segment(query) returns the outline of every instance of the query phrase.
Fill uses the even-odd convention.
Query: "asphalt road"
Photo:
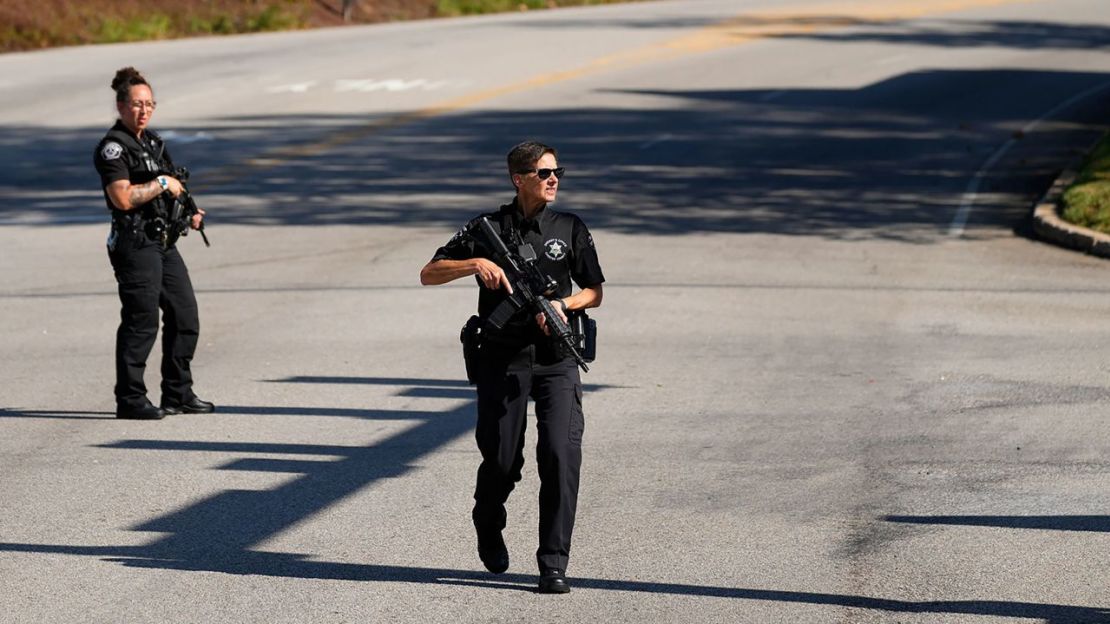
[[[307,32],[79,48],[0,56],[0,574],[0,622],[1007,622],[1110,622],[1108,568],[1110,457],[1106,262],[1045,245],[1027,236],[1029,208],[1054,177],[1105,130],[1110,102],[1110,6],[1094,0],[736,1],[691,0]],[[531,457],[509,508],[510,573],[491,577],[476,559],[468,512],[475,470],[472,392],[465,384],[456,335],[476,300],[472,283],[420,288],[419,267],[471,215],[509,199],[503,153],[527,136],[554,143],[568,172],[557,204],[582,215],[594,232],[607,278],[598,359],[587,376],[585,462],[568,597],[533,593],[537,482]],[[113,118],[111,74],[130,63],[149,75],[160,105],[153,123],[192,172],[194,191],[209,213],[210,250],[194,236],[181,242],[201,305],[202,341],[194,363],[198,393],[220,405],[218,413],[139,424],[112,418],[112,347],[119,303],[102,243],[108,226],[90,155]]]

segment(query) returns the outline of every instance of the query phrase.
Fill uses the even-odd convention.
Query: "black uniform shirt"
[[[149,129],[144,131],[141,138],[136,138],[120,120],[98,144],[94,154],[94,163],[104,189],[113,182],[120,180],[128,180],[132,184],[145,184],[156,178],[163,165],[168,171],[174,167],[168,150],[159,136]],[[117,210],[105,190],[104,195],[109,209]],[[131,140],[122,139],[117,133],[126,134]]]
[[[584,222],[576,215],[545,207],[531,219],[524,219],[515,199],[512,203],[504,206],[497,212],[484,214],[471,221],[454,236],[447,244],[436,251],[432,260],[463,260],[478,257],[493,259],[493,254],[477,241],[471,233],[480,218],[485,217],[501,235],[510,250],[516,250],[516,241],[504,230],[506,216],[525,244],[530,244],[537,254],[537,266],[559,284],[555,296],[562,298],[572,294],[572,281],[581,288],[593,287],[605,282],[592,237]],[[538,341],[542,336],[530,312],[519,311],[506,325],[498,337],[502,339],[518,338]],[[478,315],[485,319],[506,297],[505,289],[491,290],[483,286],[479,292]]]

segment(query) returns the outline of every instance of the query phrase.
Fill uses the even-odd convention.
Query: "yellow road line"
[[[337,130],[316,141],[270,150],[260,156],[247,159],[240,167],[230,167],[228,173],[209,176],[204,186],[209,187],[233,181],[249,174],[283,165],[293,159],[312,157],[390,129],[415,121],[460,111],[489,100],[603,72],[709,52],[758,40],[785,36],[810,34],[849,26],[892,22],[976,8],[1044,1],[1040,0],[858,0],[834,5],[815,5],[747,12],[671,40],[602,57],[575,69],[538,75],[527,80],[466,95],[415,111],[382,117],[352,129]]]

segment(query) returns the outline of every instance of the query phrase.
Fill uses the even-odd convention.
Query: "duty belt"
[[[139,230],[143,221],[142,215],[137,211],[131,211],[127,212],[112,210],[112,228],[118,230]]]
[[[136,234],[142,234],[151,239],[161,241],[161,232],[165,225],[164,220],[144,209],[129,211],[113,211],[112,218],[112,229],[116,231],[126,231]],[[160,222],[162,229],[155,227]]]

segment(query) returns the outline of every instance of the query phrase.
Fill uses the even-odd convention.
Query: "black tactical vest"
[[[122,146],[120,157],[127,166],[129,181],[132,185],[146,184],[160,175],[165,174],[170,170],[170,163],[166,162],[164,142],[156,133],[148,129],[144,131],[142,139],[138,139],[118,123],[105,135],[97,149],[99,154],[110,142]],[[140,208],[140,213],[144,219],[168,215],[170,204],[166,194],[162,194]],[[107,194],[107,189],[103,189],[108,208],[112,210],[114,215],[122,212],[115,208]]]

